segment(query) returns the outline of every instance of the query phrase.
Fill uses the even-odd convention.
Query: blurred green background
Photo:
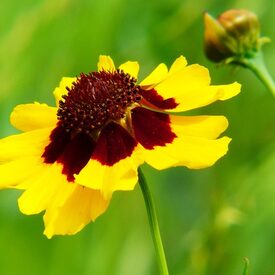
[[[275,35],[274,22],[275,2],[270,0],[203,1],[185,0],[158,1],[134,0],[104,0],[98,1],[78,0],[11,0],[0,3],[0,137],[17,132],[9,124],[8,117],[14,105],[36,101],[54,104],[52,91],[63,76],[72,76],[95,69],[99,54],[110,54],[118,64],[128,60],[138,60],[141,65],[141,78],[160,62],[169,64],[181,54],[185,55],[190,63],[199,63],[208,67],[214,84],[230,83],[236,80],[243,84],[242,93],[230,101],[216,103],[195,112],[199,114],[224,114],[229,118],[230,126],[226,134],[233,138],[228,155],[211,168],[198,171],[177,168],[159,172],[147,166],[144,169],[156,201],[162,233],[171,275],[241,275],[243,268],[243,256],[250,257],[252,275],[275,275],[275,100],[251,73],[242,69],[218,68],[205,59],[202,49],[203,28],[202,13],[208,11],[215,16],[228,8],[247,8],[257,13],[262,25],[262,33],[274,39]],[[18,212],[17,203],[18,191],[4,190],[0,192],[0,274],[11,275],[61,275],[65,274],[126,275],[154,275],[158,274],[145,208],[139,186],[132,192],[120,192],[115,194],[109,209],[106,213],[75,236],[55,237],[51,240],[42,235],[43,229],[42,215],[25,216]],[[265,46],[265,57],[271,73],[275,76],[275,58],[274,43]]]

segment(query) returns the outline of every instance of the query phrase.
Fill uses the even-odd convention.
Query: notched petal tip
[[[75,77],[62,77],[61,81],[60,82],[59,87],[65,89],[67,87],[71,88],[69,87],[71,87],[73,82],[76,81],[77,78]]]
[[[29,131],[43,128],[52,127],[55,125],[57,120],[56,115],[57,109],[54,107],[50,107],[46,104],[41,104],[36,102],[32,104],[21,104],[16,106],[13,110],[10,116],[10,123],[17,129],[23,131]]]
[[[218,139],[210,141],[208,141],[208,144],[204,144],[205,148],[201,148],[201,152],[204,152],[202,153],[196,152],[197,156],[194,156],[194,159],[190,158],[190,162],[185,162],[185,166],[190,169],[196,169],[194,170],[200,169],[207,168],[212,166],[220,159],[226,155],[228,151],[228,147],[232,139],[226,136],[225,136]]]
[[[227,154],[229,148],[228,147],[232,139],[226,136],[223,137],[212,141],[213,142],[213,146],[209,147],[209,151],[210,152],[205,155],[205,159],[200,162],[199,160],[198,163],[192,163],[192,162],[186,165],[187,168],[192,169],[200,169],[207,168],[213,166],[216,162]]]
[[[185,68],[188,63],[187,62],[186,58],[184,56],[180,55],[173,63],[170,68],[169,73],[169,74],[174,73],[176,73],[182,69]]]
[[[126,62],[120,65],[119,68],[120,69],[126,73],[128,73],[128,74],[136,79],[138,78],[139,67],[139,63],[135,61],[129,61],[127,62]]]
[[[46,211],[44,216],[44,220],[45,228],[44,233],[49,239],[56,235],[73,235],[77,233],[83,229],[88,223],[95,220],[99,216],[105,212],[109,205],[109,201],[104,198],[98,190],[91,189],[78,185],[74,189],[74,191],[70,194],[62,205],[56,205],[53,203]]]
[[[239,82],[234,82],[234,83],[226,85],[222,85],[223,92],[223,96],[219,99],[222,100],[226,100],[237,95],[241,92],[241,84],[237,83]]]
[[[67,94],[68,92],[66,88],[66,87],[71,88],[72,85],[76,80],[78,78],[74,77],[63,77],[60,82],[59,86],[54,89],[53,94],[55,98],[56,102],[56,106],[58,107],[59,105],[59,101],[62,100],[62,96]]]
[[[215,162],[225,155],[228,150],[228,144],[230,143],[231,139],[227,137],[223,137],[218,139],[210,140],[206,138],[187,136],[182,135],[175,139],[173,143],[165,147],[157,147],[153,150],[144,151],[144,157],[146,162],[150,165],[156,169],[160,170],[178,166],[184,166],[190,169],[200,169],[209,167],[215,164]]]
[[[100,55],[99,58],[98,65],[97,63],[98,71],[106,70],[104,71],[111,71],[111,72],[115,70],[115,66],[113,61],[111,57],[106,55]]]
[[[160,64],[139,84],[145,88],[149,88],[155,85],[156,85],[166,78],[168,73],[168,69],[166,65],[163,63]]]

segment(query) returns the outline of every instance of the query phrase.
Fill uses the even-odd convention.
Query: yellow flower
[[[115,190],[132,190],[138,181],[137,172],[138,166],[145,162],[157,169],[163,169],[174,166],[184,166],[194,169],[204,168],[212,165],[227,152],[230,137],[217,138],[228,126],[227,118],[220,116],[177,116],[176,113],[207,105],[217,100],[225,100],[238,94],[241,86],[237,83],[217,86],[210,85],[210,77],[207,69],[198,65],[187,65],[185,58],[180,56],[169,69],[162,63],[138,85],[136,81],[139,68],[138,62],[126,62],[116,69],[110,56],[100,56],[98,64],[98,72],[83,74],[76,78],[63,78],[58,88],[54,91],[57,107],[51,107],[40,103],[17,105],[11,115],[11,122],[13,126],[25,132],[0,140],[0,188],[15,188],[25,190],[19,199],[19,208],[25,215],[36,214],[45,210],[44,218],[45,228],[44,234],[49,238],[56,234],[74,234],[105,211]],[[167,114],[168,110],[175,114]]]

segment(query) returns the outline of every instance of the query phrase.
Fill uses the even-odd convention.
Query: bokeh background
[[[262,27],[262,33],[275,40],[274,18],[275,2],[271,0],[237,0],[233,1],[155,0],[102,0],[98,1],[86,0],[11,0],[0,2],[0,137],[17,132],[9,124],[9,114],[16,104],[36,101],[54,104],[52,92],[63,76],[75,76],[80,73],[95,70],[98,54],[110,54],[117,64],[130,60],[138,60],[141,65],[141,78],[160,62],[169,64],[181,54],[185,55],[190,63],[199,63],[208,67],[214,84],[230,83],[236,80],[243,84],[241,95],[229,101],[216,103],[196,111],[197,114],[224,114],[230,119],[230,126],[226,133],[233,138],[228,155],[211,168],[195,171],[179,168],[158,172],[145,165],[144,169],[156,201],[161,229],[171,275],[241,275],[243,268],[243,257],[247,256],[251,263],[251,274],[275,275],[275,100],[251,73],[243,69],[218,68],[205,58],[202,50],[203,34],[202,12],[208,11],[215,16],[226,9],[235,8],[247,8],[258,14]],[[17,206],[18,190],[4,190],[0,192],[0,274],[11,275],[66,275],[72,274],[89,275],[154,275],[158,274],[145,208],[140,190],[138,185],[133,192],[116,192],[107,212],[75,236],[55,237],[49,241],[43,234],[42,215],[26,216],[19,213]],[[267,66],[275,77],[275,57],[274,42],[264,47]]]

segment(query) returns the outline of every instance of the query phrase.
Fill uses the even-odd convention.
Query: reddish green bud
[[[260,28],[257,16],[252,12],[245,10],[229,10],[221,14],[217,19],[205,12],[204,19],[205,30],[204,37],[204,45],[206,54],[209,59],[215,62],[219,62],[231,57],[248,55],[259,50],[261,46],[265,41],[260,38]]]

